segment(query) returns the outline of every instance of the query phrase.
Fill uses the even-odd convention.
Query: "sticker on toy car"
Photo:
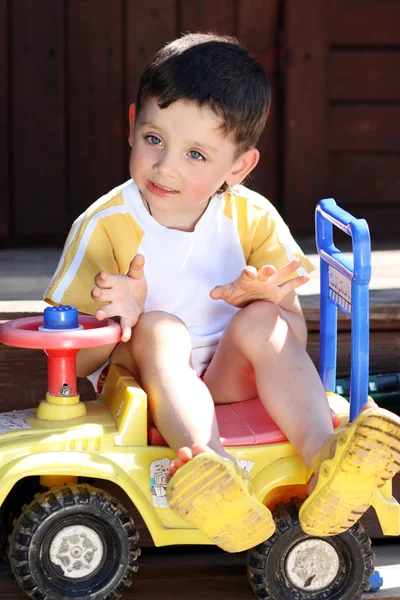
[[[150,489],[152,497],[152,502],[154,507],[169,507],[166,495],[167,479],[169,468],[171,461],[169,458],[162,458],[151,463],[150,468]]]
[[[351,316],[352,305],[351,286],[351,280],[345,275],[331,265],[328,265],[328,276],[329,296],[333,302],[343,309]]]
[[[243,459],[241,459],[237,461],[239,468],[245,471],[249,474],[250,474],[255,464],[255,462],[249,460]]]
[[[4,413],[0,413],[0,434],[6,433],[14,430],[21,429],[29,429],[33,426],[27,423],[26,419],[31,416],[34,416],[34,411],[27,409],[25,410],[17,410],[9,412]]]

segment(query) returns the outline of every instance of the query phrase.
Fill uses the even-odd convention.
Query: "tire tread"
[[[298,514],[302,502],[296,498],[292,498],[291,502],[287,504],[278,504],[273,514],[276,526],[275,533],[269,539],[258,546],[248,551],[247,556],[247,571],[249,580],[252,588],[256,596],[259,600],[275,600],[268,589],[268,582],[266,578],[265,572],[268,556],[272,550],[275,542],[287,531],[291,528],[299,524],[299,519]],[[369,577],[373,574],[374,570],[373,562],[374,556],[370,539],[364,528],[360,523],[355,523],[348,531],[341,535],[351,535],[359,546],[365,565],[365,570],[362,582],[356,594],[352,596],[352,600],[361,600],[362,596],[369,588]]]
[[[39,589],[31,572],[28,557],[28,549],[34,533],[46,517],[66,507],[76,505],[91,505],[102,509],[117,519],[126,533],[128,539],[129,555],[125,571],[118,585],[106,596],[101,600],[118,600],[121,596],[123,590],[131,585],[133,576],[138,570],[137,560],[140,554],[138,542],[139,537],[133,521],[127,511],[119,502],[106,492],[86,484],[77,484],[53,488],[41,494],[35,494],[34,499],[29,505],[24,505],[20,516],[15,522],[14,530],[10,537],[10,547],[9,556],[12,569],[15,577],[20,586],[32,600],[53,600],[48,595]],[[68,600],[66,595],[64,600]]]

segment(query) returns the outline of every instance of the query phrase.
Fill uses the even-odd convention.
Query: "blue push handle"
[[[320,200],[316,210],[316,242],[320,260],[321,271],[320,310],[320,375],[326,391],[334,391],[336,384],[337,324],[337,307],[345,313],[352,318],[351,344],[351,380],[350,403],[350,420],[353,421],[368,398],[369,344],[369,284],[371,277],[371,245],[368,225],[364,219],[357,219],[337,205],[333,198]],[[337,227],[352,238],[352,257],[336,248],[333,239],[333,226]]]

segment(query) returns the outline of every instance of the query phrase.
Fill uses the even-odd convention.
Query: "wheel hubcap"
[[[66,527],[60,530],[53,539],[50,546],[50,559],[53,564],[61,568],[64,576],[75,579],[85,577],[92,574],[97,568],[101,562],[104,554],[104,548],[103,543],[100,537],[91,527],[80,525]]]
[[[324,588],[333,582],[338,573],[339,567],[339,558],[337,553],[333,546],[327,542],[321,539],[308,539],[298,543],[289,553],[286,560],[286,574],[292,584],[305,591],[314,591]]]

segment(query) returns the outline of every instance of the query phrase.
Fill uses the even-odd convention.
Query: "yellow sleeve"
[[[312,264],[295,241],[290,232],[288,227],[278,213],[275,210],[272,214],[267,212],[258,218],[253,230],[250,255],[247,260],[247,264],[253,266],[258,269],[267,264],[272,265],[278,269],[286,264],[295,258],[301,259],[301,267],[288,278],[312,272],[314,268]]]
[[[295,258],[299,258],[301,262],[301,267],[289,277],[291,278],[313,271],[314,267],[304,254],[292,236],[288,227],[272,203],[259,194],[243,186],[237,186],[235,193],[226,193],[224,197],[224,214],[235,221],[244,255],[247,265],[253,266],[258,269],[265,265],[272,265],[277,269],[285,265]]]
[[[65,304],[74,306],[81,312],[94,315],[102,304],[91,299],[91,291],[95,285],[94,278],[101,270],[111,274],[119,274],[127,272],[130,262],[137,253],[140,240],[143,233],[128,214],[115,214],[98,220],[87,217],[81,218],[74,224],[68,237],[57,269],[44,296],[44,300],[52,305]]]

